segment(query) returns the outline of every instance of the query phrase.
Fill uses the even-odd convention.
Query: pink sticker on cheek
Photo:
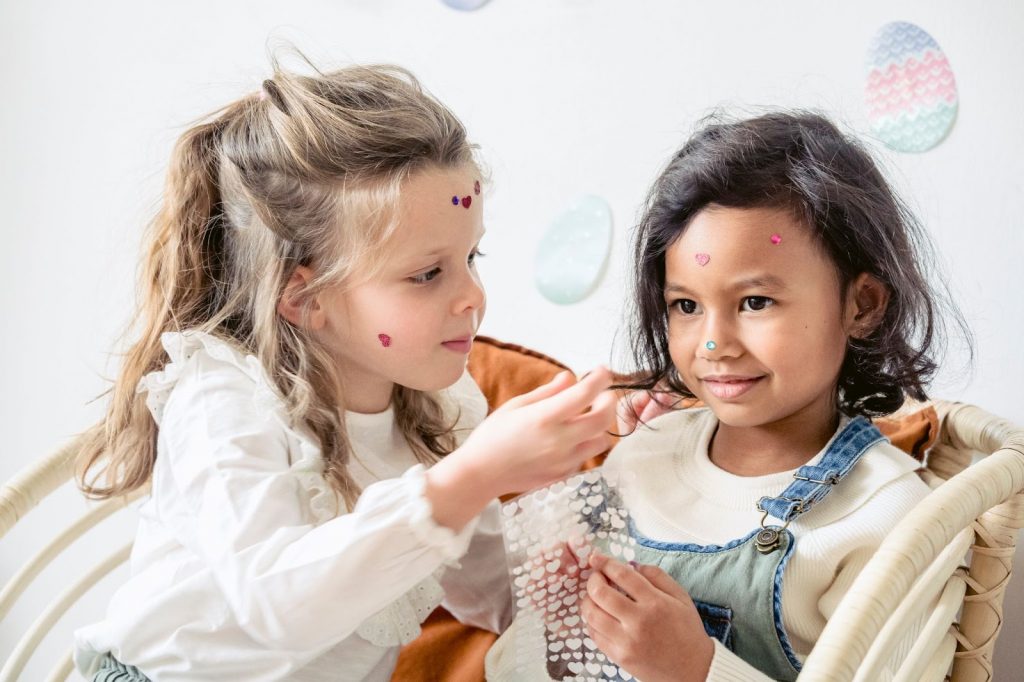
[[[383,334],[378,334],[378,338],[382,346],[386,348],[391,345],[391,338],[389,335],[381,333]]]
[[[701,267],[705,266],[709,263],[710,259],[710,255],[706,253],[696,253],[695,256],[695,260]]]
[[[770,238],[772,244],[777,245],[781,243],[782,239],[781,235],[777,234],[772,234]]]

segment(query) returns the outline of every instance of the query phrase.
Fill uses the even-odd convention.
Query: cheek
[[[678,372],[685,377],[689,371],[689,367],[694,358],[696,339],[692,330],[693,325],[686,325],[670,319],[667,331],[668,335],[669,355]]]
[[[803,380],[816,382],[837,375],[845,354],[846,339],[837,321],[831,323],[818,318],[806,321],[797,328],[774,334],[765,344],[770,344],[770,352],[779,366],[786,366],[790,371],[790,375],[799,377]]]

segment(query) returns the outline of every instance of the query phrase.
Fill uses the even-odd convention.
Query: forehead
[[[425,249],[441,248],[450,244],[458,244],[482,231],[482,194],[476,194],[480,175],[472,163],[449,168],[429,167],[415,172],[402,185],[398,208],[398,226],[393,245],[399,252],[410,253]]]
[[[806,284],[807,280],[836,279],[835,268],[802,220],[788,207],[731,208],[712,205],[700,211],[677,240],[666,250],[666,280],[695,287],[701,284],[726,284],[731,281],[756,276],[769,275],[787,282]]]

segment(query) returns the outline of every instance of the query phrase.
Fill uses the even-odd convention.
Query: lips
[[[751,376],[720,375],[716,376],[707,376],[700,379],[712,395],[722,400],[731,400],[739,397],[746,393],[762,380],[764,376]]]
[[[464,354],[469,352],[472,346],[473,338],[471,335],[445,341],[441,345],[451,351]]]

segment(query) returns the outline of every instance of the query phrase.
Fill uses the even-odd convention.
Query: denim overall
[[[817,465],[800,467],[794,475],[795,480],[777,497],[762,497],[757,506],[764,513],[760,527],[743,537],[719,546],[659,542],[641,535],[630,521],[629,531],[636,541],[636,562],[659,566],[688,591],[695,603],[708,635],[716,638],[741,658],[774,680],[795,680],[802,666],[792,649],[782,622],[781,593],[783,574],[795,545],[795,538],[787,527],[793,520],[822,501],[851,470],[866,451],[885,438],[869,420],[859,417],[850,421],[832,440]],[[769,516],[781,520],[782,526],[764,525]]]

